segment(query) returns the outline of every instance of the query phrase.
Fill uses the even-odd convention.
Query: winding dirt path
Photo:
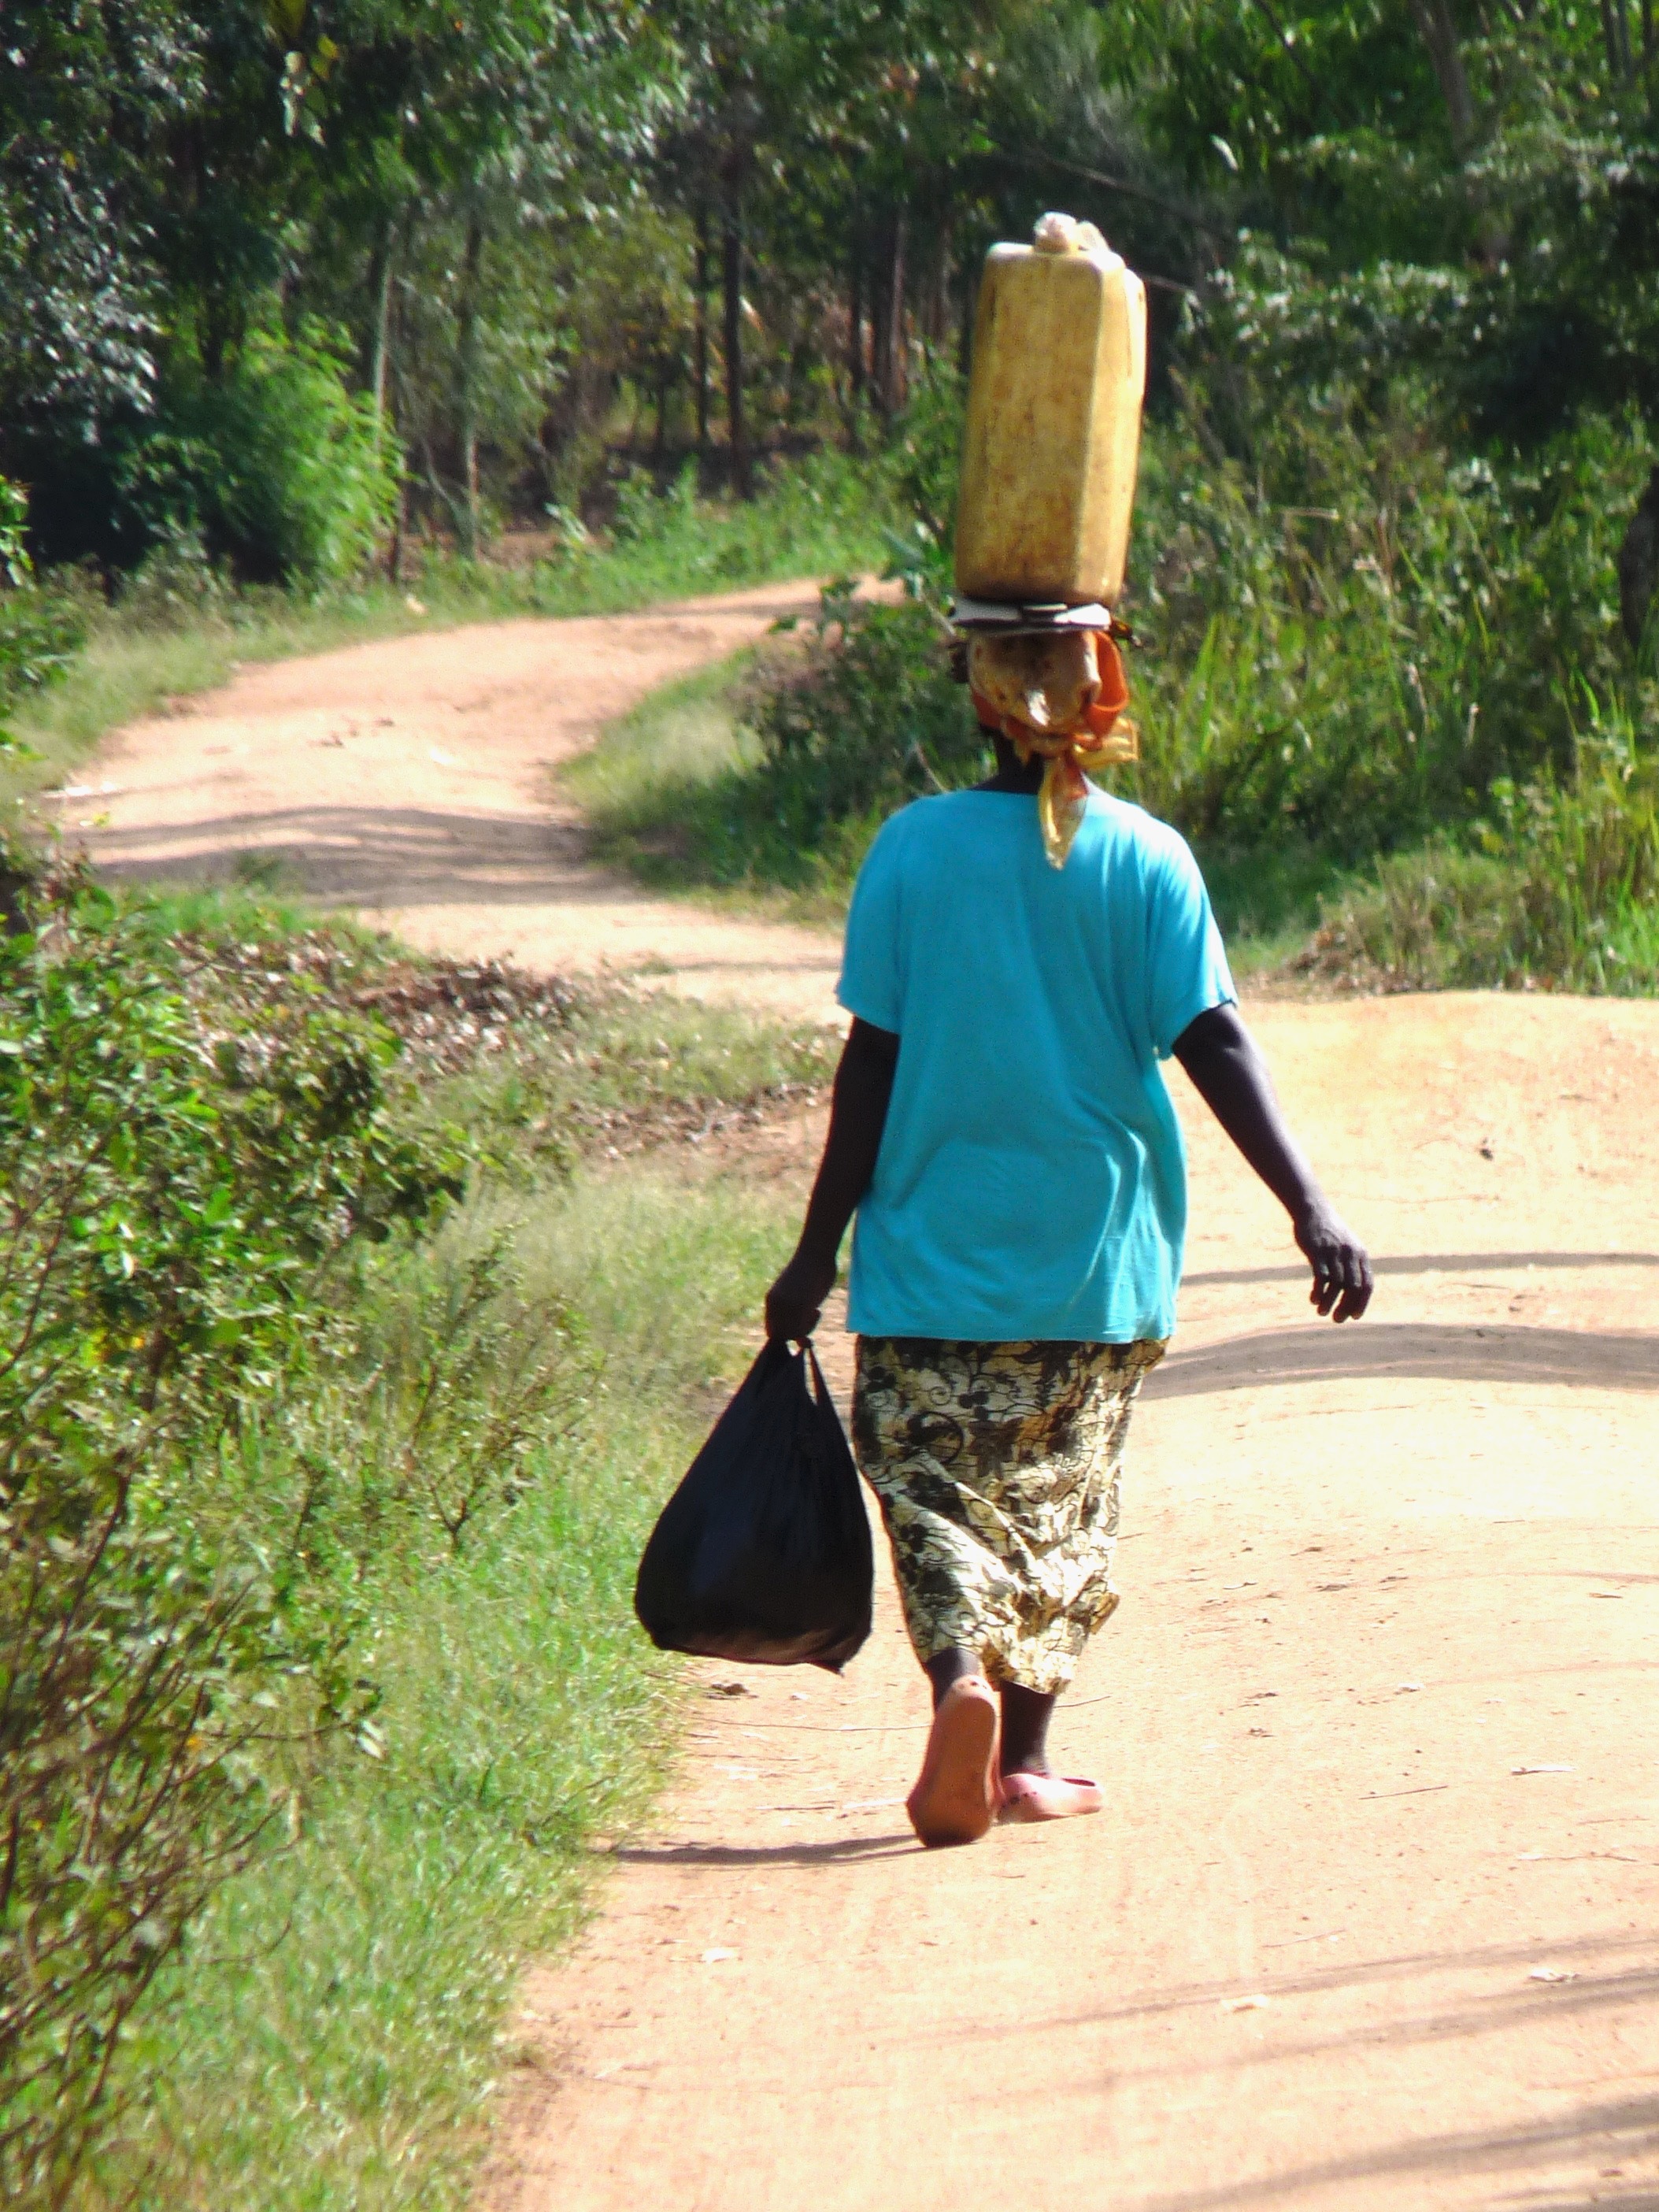
[[[690,994],[802,1012],[832,1022],[838,947],[828,936],[659,899],[587,861],[580,817],[558,791],[551,771],[654,690],[759,640],[778,617],[811,611],[817,587],[806,583],[757,589],[633,614],[558,621],[521,620],[375,641],[308,659],[246,667],[228,686],[119,732],[58,807],[109,876],[200,884],[258,869],[329,905],[349,907],[420,948],[467,957],[506,957],[532,969],[575,974],[609,969],[653,973]]]
[[[1108,1780],[1108,1816],[1053,1830],[1000,1830],[971,1851],[921,1855],[902,1822],[925,1714],[884,1577],[876,1636],[844,1678],[705,1668],[682,1772],[648,1832],[617,1850],[599,1913],[575,1954],[529,1975],[485,2212],[939,2212],[1009,2200],[1036,2212],[1418,2212],[1426,2207],[1659,2212],[1659,1006],[1450,996],[1253,1009],[1297,1124],[1382,1263],[1372,1318],[1339,1332],[1312,1320],[1276,1212],[1176,1079],[1192,1143],[1194,1231],[1177,1346],[1136,1416],[1117,1618],[1091,1654],[1058,1733],[1066,1764]],[[722,611],[460,633],[255,672],[185,716],[129,732],[94,774],[121,783],[99,846],[106,863],[148,873],[259,848],[432,945],[583,966],[648,942],[690,985],[820,1012],[834,949],[668,908],[582,871],[574,826],[547,812],[541,768],[646,686],[734,644],[778,602],[752,594]],[[822,1127],[809,1115],[698,1169],[804,1190]],[[844,1389],[847,1340],[825,1332]]]

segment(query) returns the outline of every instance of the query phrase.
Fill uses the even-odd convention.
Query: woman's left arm
[[[1236,1006],[1224,1005],[1211,1009],[1194,1020],[1175,1042],[1173,1054],[1246,1160],[1289,1212],[1297,1243],[1313,1268],[1312,1304],[1338,1322],[1363,1316],[1372,1294],[1374,1279],[1367,1252],[1332,1208],[1285,1121],[1267,1066]]]

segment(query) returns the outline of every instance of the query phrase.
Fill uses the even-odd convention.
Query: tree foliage
[[[1274,0],[1123,0],[1109,10],[1051,0],[17,0],[0,70],[0,465],[33,487],[38,544],[131,562],[161,532],[195,530],[249,570],[315,574],[384,520],[387,493],[347,492],[343,526],[295,525],[291,488],[234,482],[253,392],[284,392],[284,349],[367,403],[418,514],[475,550],[496,510],[582,501],[623,420],[665,467],[690,444],[744,485],[763,446],[901,413],[922,355],[961,352],[983,247],[1058,199],[1100,221],[1154,284],[1157,390],[1202,378],[1217,431],[1245,453],[1228,386],[1243,377],[1298,395],[1331,382],[1377,398],[1407,373],[1427,378],[1445,437],[1465,448],[1538,446],[1590,410],[1659,408],[1659,41],[1651,1],[1318,0],[1294,13]],[[338,419],[313,379],[305,437],[323,459]]]

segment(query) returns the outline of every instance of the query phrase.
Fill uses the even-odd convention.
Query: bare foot
[[[997,1797],[995,1779],[1000,1713],[997,1698],[982,1674],[957,1679],[945,1692],[936,1711],[920,1778],[907,1801],[907,1809],[918,1838],[928,1848],[973,1842],[986,1834],[994,1816]]]
[[[1097,1813],[1103,1809],[1103,1794],[1097,1784],[1087,1778],[1057,1777],[1045,1771],[1039,1772],[1028,1769],[1002,1777],[999,1817],[1002,1821],[1026,1823],[1052,1820]]]

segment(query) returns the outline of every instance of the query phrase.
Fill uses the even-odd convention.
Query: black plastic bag
[[[872,1621],[873,1565],[869,1527],[854,1458],[811,1346],[797,1352],[781,1340],[768,1342],[659,1519],[641,1560],[635,1590],[636,1615],[658,1647],[749,1663],[818,1665],[837,1672],[863,1645]]]

